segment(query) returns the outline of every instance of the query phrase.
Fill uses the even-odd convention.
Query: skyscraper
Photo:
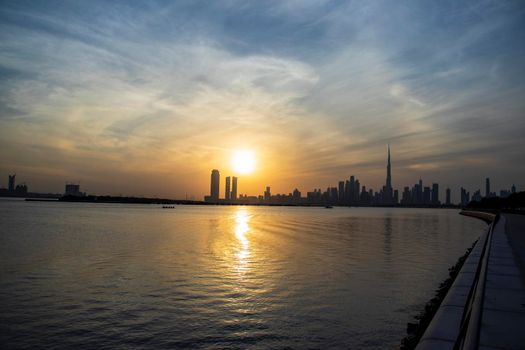
[[[270,202],[271,194],[270,186],[268,186],[267,185],[266,190],[264,193],[264,200],[268,202],[269,200]]]
[[[388,155],[387,170],[386,187],[391,189],[392,188],[391,181],[391,162],[390,151],[390,147],[388,144]]]
[[[232,189],[231,193],[230,200],[235,201],[237,198],[237,177],[232,177]]]
[[[386,182],[385,184],[383,196],[382,201],[383,199],[383,204],[392,204],[394,200],[393,197],[393,192],[391,178],[391,162],[390,149],[390,145],[388,145],[388,150],[387,171]]]
[[[345,195],[345,185],[344,181],[339,181],[338,186],[338,190],[339,202],[341,205],[344,201]]]
[[[485,190],[485,197],[488,198],[490,197],[490,178],[487,177],[486,179]]]
[[[355,177],[352,175],[350,178],[349,184],[348,195],[349,203],[352,203],[354,199],[355,181]]]
[[[470,201],[470,196],[469,192],[467,192],[462,186],[460,190],[461,194],[461,206],[466,206]]]
[[[451,192],[450,188],[447,188],[446,191],[446,204],[447,206],[451,205]]]
[[[432,186],[432,195],[431,193],[432,198],[431,201],[433,205],[438,205],[440,204],[439,197],[439,186],[437,183],[433,183]]]
[[[418,185],[417,202],[419,204],[423,204],[423,182],[421,178],[420,177]]]
[[[9,192],[14,192],[15,190],[15,182],[16,174],[12,175],[8,175],[8,180],[9,178],[8,184],[8,188]]]
[[[431,200],[431,188],[427,186],[425,186],[423,192],[423,204],[427,205],[430,204]]]
[[[230,198],[230,176],[226,177],[225,190],[225,200],[229,200]]]
[[[211,175],[210,197],[211,201],[217,202],[219,198],[220,175],[220,174],[217,169],[213,169]]]

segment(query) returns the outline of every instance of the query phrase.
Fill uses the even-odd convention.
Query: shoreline
[[[428,205],[413,206],[397,205],[344,205],[317,203],[264,203],[242,202],[243,201],[224,203],[214,203],[202,201],[159,198],[120,197],[114,196],[95,196],[77,197],[69,196],[71,197],[49,198],[38,198],[27,197],[24,201],[37,202],[59,202],[88,203],[102,203],[106,204],[110,203],[119,204],[144,204],[167,205],[193,205],[216,206],[252,206],[289,207],[318,207],[330,209],[333,208],[357,208],[361,207],[368,208],[411,208],[434,209],[462,209],[456,205],[447,206],[445,205],[436,206]]]

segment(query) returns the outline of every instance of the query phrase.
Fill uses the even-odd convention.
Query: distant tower
[[[345,196],[345,185],[344,181],[339,181],[338,185],[338,189],[339,203],[343,203]]]
[[[15,182],[16,174],[12,175],[8,175],[9,180],[8,183],[8,188],[9,192],[14,192],[15,190]]]
[[[431,201],[433,205],[438,205],[440,204],[439,197],[439,186],[437,183],[433,183],[435,184],[432,184],[432,195],[431,193],[432,198]]]
[[[388,145],[388,157],[387,170],[386,187],[391,189],[392,188],[391,181],[391,162],[390,149],[390,145]]]
[[[423,202],[423,182],[421,178],[419,180],[418,187],[417,198],[417,202],[418,204],[422,204]]]
[[[237,177],[232,177],[232,188],[231,195],[230,199],[232,200],[236,200],[237,198]]]
[[[264,193],[264,200],[266,201],[270,201],[271,195],[270,186],[268,186],[267,185],[266,190]]]
[[[514,184],[513,184],[511,188],[511,193],[516,193],[516,188]]]
[[[490,197],[490,179],[488,176],[486,179],[485,189],[485,193],[486,191],[485,196],[486,198]]]
[[[449,206],[451,205],[451,192],[450,188],[447,188],[446,191],[446,205]]]
[[[391,162],[390,149],[390,145],[388,145],[388,151],[387,170],[387,174],[385,187],[385,191],[383,201],[386,204],[391,204],[393,201],[393,192],[391,178]]]
[[[225,200],[229,200],[230,198],[230,176],[226,177],[225,192]]]
[[[211,174],[211,180],[210,195],[210,199],[213,201],[217,202],[219,198],[219,192],[220,178],[220,174],[218,170],[214,169]]]

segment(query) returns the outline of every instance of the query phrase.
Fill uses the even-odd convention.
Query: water
[[[375,349],[396,348],[405,334],[406,325],[431,297],[441,281],[447,277],[447,271],[485,229],[483,222],[461,216],[454,210],[369,208],[315,208],[216,206],[179,206],[171,210],[152,205],[49,203],[1,199],[0,204],[0,344],[3,349],[41,348],[50,349],[167,349],[180,348],[203,349],[361,348]]]

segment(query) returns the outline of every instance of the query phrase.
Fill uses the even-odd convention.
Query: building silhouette
[[[382,204],[393,204],[394,200],[393,195],[392,181],[391,172],[391,162],[390,149],[390,145],[388,145],[388,151],[387,168],[387,172],[386,181],[385,185],[383,189],[383,199]]]
[[[12,174],[14,175],[8,175],[8,191],[11,192],[15,192],[16,176],[16,174]]]
[[[71,183],[67,183],[66,182],[64,195],[67,196],[76,196],[78,197],[83,196],[86,194],[82,192],[80,190],[80,185],[78,184]]]
[[[230,192],[230,176],[229,176],[224,180],[226,181],[225,186],[225,200],[229,200],[230,198],[231,193]]]
[[[451,192],[450,188],[447,188],[446,191],[446,197],[445,204],[448,206],[452,205],[451,204]]]
[[[487,177],[485,183],[485,197],[488,198],[489,198],[491,193],[490,190],[490,179],[491,178]]]
[[[433,183],[432,186],[432,195],[431,204],[434,205],[438,205],[440,204],[439,195],[439,186],[437,183]]]
[[[467,206],[470,201],[470,193],[465,190],[462,186],[460,190],[461,192],[461,198],[460,203],[461,201],[461,206]]]
[[[270,186],[267,186],[265,191],[264,192],[264,200],[267,202],[269,202],[271,197],[271,193]]]
[[[219,170],[213,169],[211,174],[210,195],[210,200],[214,202],[218,202],[219,198],[220,175]]]
[[[237,186],[238,182],[237,181],[237,177],[232,177],[232,188],[230,198],[230,200],[234,201],[237,200]]]

